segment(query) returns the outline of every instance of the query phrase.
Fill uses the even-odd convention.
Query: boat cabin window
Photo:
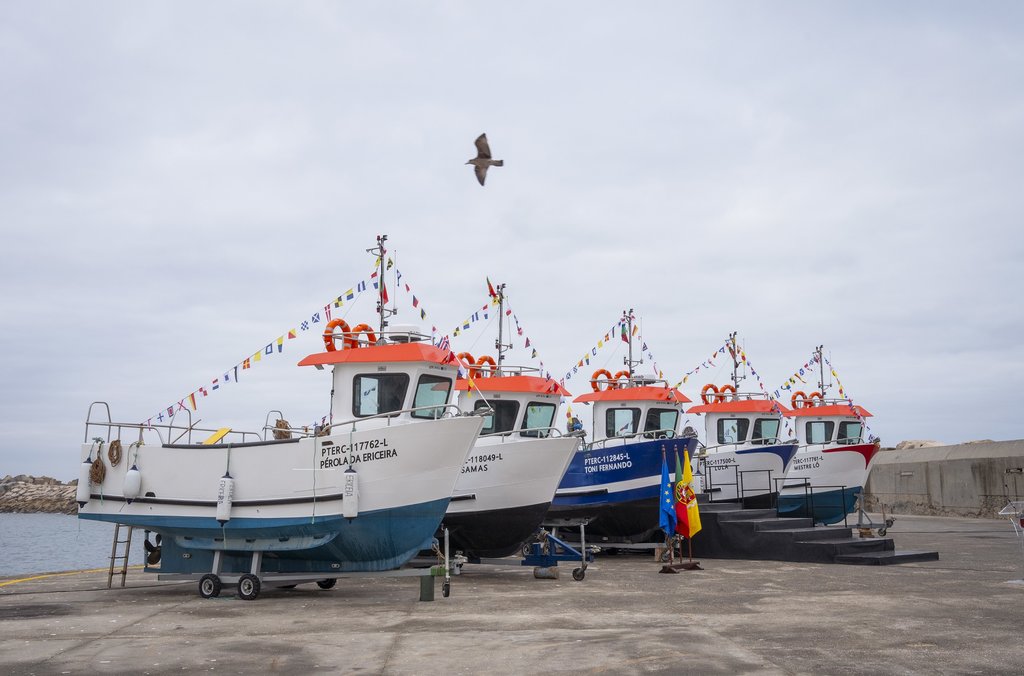
[[[556,411],[556,407],[553,403],[532,402],[527,405],[521,432],[521,436],[528,437],[549,437],[550,431]]]
[[[823,444],[832,441],[835,423],[831,421],[811,421],[806,423],[805,431],[806,441],[809,444]]]
[[[749,420],[745,418],[739,419],[720,419],[717,426],[718,440],[718,444],[735,444],[744,442],[747,436],[747,432],[750,424]]]
[[[843,421],[839,423],[838,434],[836,442],[840,444],[857,444],[862,442],[863,427],[860,421]]]
[[[353,380],[353,414],[358,417],[364,417],[403,410],[410,379],[408,374],[400,373],[358,374]]]
[[[452,383],[451,379],[438,376],[425,374],[420,376],[416,388],[413,406],[415,410],[411,413],[412,417],[436,419],[443,415],[448,401]],[[419,408],[429,406],[433,408]]]
[[[480,433],[482,435],[511,432],[514,428],[518,413],[519,403],[515,401],[492,400],[488,402],[481,400],[475,404],[475,410],[491,408],[493,412],[485,416],[483,428]]]
[[[640,408],[614,408],[608,410],[606,414],[606,437],[626,436],[630,436],[636,433],[639,424],[640,416]]]
[[[780,426],[780,420],[775,418],[769,418],[767,419],[755,419],[752,433],[750,443],[763,445],[774,444],[778,442],[778,438]]]
[[[679,412],[674,409],[652,408],[647,411],[644,429],[645,437],[652,438],[663,438],[673,436],[678,422]]]

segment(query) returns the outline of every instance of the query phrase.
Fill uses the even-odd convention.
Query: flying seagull
[[[476,176],[481,186],[485,184],[487,171],[490,166],[503,166],[503,160],[493,160],[485,133],[479,136],[475,141],[475,143],[478,153],[476,157],[470,160],[465,164],[472,164],[475,170]]]

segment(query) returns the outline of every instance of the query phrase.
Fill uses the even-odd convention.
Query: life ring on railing
[[[348,335],[350,331],[349,325],[342,319],[333,319],[326,326],[323,335],[323,340],[325,345],[326,351],[337,351],[334,342],[335,338],[334,329],[340,327],[342,330],[342,334],[340,337],[344,338],[342,345],[343,348],[348,347]]]
[[[483,355],[477,359],[475,367],[472,370],[473,377],[490,377],[494,375],[496,371],[496,362],[490,355]],[[491,366],[486,373],[483,368],[483,367],[485,364]]]
[[[360,347],[359,336],[365,334],[367,345],[375,345],[377,341],[377,337],[372,328],[369,324],[362,323],[352,328],[346,339],[347,347],[354,348]]]
[[[726,401],[726,392],[728,391],[735,395],[736,391],[736,387],[730,384],[725,384],[718,389],[717,401],[722,402]]]
[[[823,399],[823,395],[819,392],[815,391],[806,396],[805,407],[812,407],[820,404]],[[817,399],[819,401],[817,403],[813,400]]]
[[[802,408],[806,405],[807,401],[807,395],[801,391],[797,391],[792,394],[791,401],[793,409]]]
[[[627,370],[622,370],[613,375],[609,384],[609,389],[615,389],[625,386],[619,382],[622,377],[626,377],[627,381],[626,385],[628,385],[628,381],[630,377],[630,372]]]
[[[598,369],[592,374],[591,383],[593,391],[597,392],[602,390],[598,381],[598,376],[604,375],[607,384],[611,387],[612,374],[607,369]]]
[[[701,401],[705,404],[710,404],[719,391],[718,387],[712,383],[708,383],[701,389]],[[713,393],[709,397],[709,392]]]

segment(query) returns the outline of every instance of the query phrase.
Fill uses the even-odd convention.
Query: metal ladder
[[[108,573],[107,588],[112,588],[112,582],[115,575],[115,567],[119,560],[121,563],[119,573],[121,577],[120,587],[125,587],[129,556],[130,552],[133,528],[132,526],[125,526],[127,533],[125,540],[120,539],[120,531],[123,525],[116,523],[115,528],[110,559],[110,564]],[[119,553],[118,545],[124,545],[123,553]]]

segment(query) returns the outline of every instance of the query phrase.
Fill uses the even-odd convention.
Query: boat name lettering
[[[470,465],[468,464],[463,466],[461,470],[461,474],[481,472],[484,472],[488,471],[488,464],[478,464]]]
[[[632,463],[628,452],[624,452],[593,457],[586,457],[584,460],[584,473],[589,473],[604,472],[632,468]]]
[[[327,469],[344,467],[356,464],[397,457],[397,450],[389,446],[386,438],[354,442],[350,444],[339,444],[321,447],[321,458],[319,464],[319,469]]]
[[[824,459],[819,455],[814,456],[795,459],[792,469],[795,470],[802,470],[815,469],[820,467],[820,462]]]

